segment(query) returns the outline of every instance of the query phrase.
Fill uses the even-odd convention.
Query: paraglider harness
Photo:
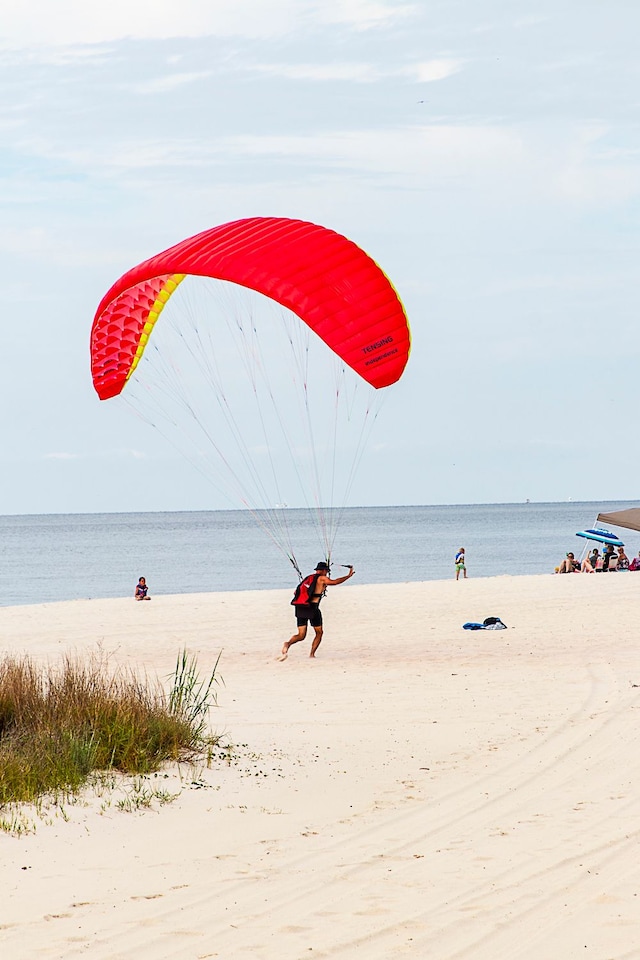
[[[291,604],[295,606],[302,605],[307,605],[312,603],[311,598],[315,595],[317,583],[320,573],[316,572],[306,577],[300,582],[296,588]]]

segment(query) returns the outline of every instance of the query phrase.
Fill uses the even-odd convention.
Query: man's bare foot
[[[284,642],[280,657],[278,657],[278,661],[283,661],[287,659],[289,647],[290,646],[289,642]]]
[[[285,653],[276,658],[278,662],[282,662],[289,658],[287,653]]]

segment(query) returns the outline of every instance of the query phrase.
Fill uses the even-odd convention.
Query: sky
[[[640,62],[637,56],[640,10],[632,1],[397,0],[114,0],[105,7],[76,0],[26,0],[3,9],[0,42],[0,249],[4,266],[0,364],[0,514],[205,509],[227,506],[174,451],[119,406],[98,401],[89,370],[89,334],[97,303],[126,269],[180,240],[215,225],[248,216],[287,216],[320,223],[350,237],[379,262],[402,297],[411,325],[414,348],[405,375],[385,403],[351,498],[355,505],[637,499],[640,470],[635,394],[640,345],[637,325],[640,174]]]

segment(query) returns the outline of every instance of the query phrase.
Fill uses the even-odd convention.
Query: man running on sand
[[[314,658],[323,636],[323,622],[319,604],[327,587],[340,584],[352,577],[356,571],[350,566],[348,574],[340,578],[332,579],[328,576],[329,568],[327,562],[321,562],[316,565],[314,581],[306,603],[294,603],[298,632],[284,643],[281,655],[278,659],[282,661],[286,660],[290,646],[305,639],[307,632],[307,622],[314,628],[315,633],[310,652],[310,658]]]

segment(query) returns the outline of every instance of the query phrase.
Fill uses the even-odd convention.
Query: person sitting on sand
[[[592,554],[584,558],[580,566],[581,572],[594,573],[596,572],[596,567],[599,556],[597,549],[592,552]]]
[[[315,634],[310,653],[310,658],[314,658],[323,636],[323,620],[319,605],[327,587],[343,583],[354,575],[355,569],[350,565],[348,574],[340,578],[330,580],[329,569],[327,562],[319,562],[315,569],[313,578],[305,578],[304,582],[310,579],[312,585],[309,593],[308,602],[300,603],[293,601],[298,629],[296,634],[284,643],[279,660],[283,661],[287,659],[290,646],[305,639],[307,632],[308,621],[314,629]]]
[[[640,571],[640,550],[637,557],[634,557],[629,566],[629,570],[634,571]]]
[[[617,555],[612,544],[606,544],[603,555],[603,564],[602,568],[603,572],[608,572],[612,560],[615,558],[617,559]]]
[[[150,600],[150,598],[147,594],[148,592],[148,588],[144,577],[140,577],[137,585],[136,586],[134,595],[136,600],[140,601],[143,600]]]
[[[630,563],[629,559],[624,550],[624,547],[620,547],[618,550],[618,560],[616,569],[620,571],[621,570],[628,571],[630,567]]]
[[[569,552],[556,570],[557,573],[574,573],[578,567],[579,570],[579,565],[576,561],[573,553]]]

